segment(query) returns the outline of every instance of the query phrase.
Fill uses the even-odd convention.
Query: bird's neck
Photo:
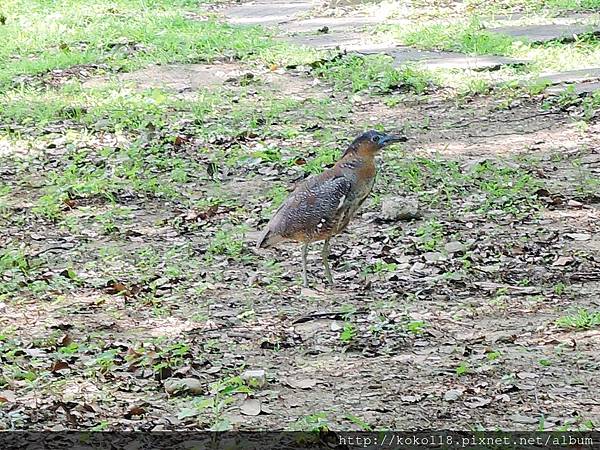
[[[345,155],[335,164],[340,170],[358,173],[360,178],[370,178],[375,176],[376,172],[376,167],[375,160],[373,155],[369,155],[350,153],[352,154]]]
[[[354,158],[369,159],[374,160],[376,152],[371,147],[365,146],[360,146],[350,145],[346,150],[342,156],[342,159],[347,158]]]

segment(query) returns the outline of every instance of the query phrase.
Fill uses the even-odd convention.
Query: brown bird
[[[268,248],[280,242],[294,241],[302,243],[303,285],[307,287],[307,255],[309,243],[324,240],[322,260],[327,280],[332,285],[333,281],[328,260],[330,247],[329,243],[332,236],[339,234],[346,228],[351,218],[371,192],[375,181],[376,172],[375,155],[384,147],[392,143],[406,141],[406,137],[389,135],[371,130],[360,135],[352,142],[335,165],[319,175],[311,177],[302,182],[278,209],[270,220],[258,239],[257,248]]]

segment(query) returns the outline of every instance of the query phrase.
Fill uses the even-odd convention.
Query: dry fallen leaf
[[[477,397],[473,397],[463,402],[464,405],[470,408],[475,408],[484,407],[488,405],[492,402],[492,400],[488,398]]]
[[[586,241],[591,239],[591,235],[586,233],[566,233],[565,236],[570,238],[576,241]]]
[[[0,403],[5,403],[9,402],[12,403],[16,402],[16,398],[15,394],[11,391],[4,390],[6,391],[0,391]]]
[[[70,367],[68,363],[64,361],[59,361],[56,361],[52,364],[51,369],[52,372],[58,372],[62,370],[69,369]]]
[[[290,387],[300,389],[310,389],[316,386],[317,385],[317,381],[313,379],[309,379],[308,378],[304,379],[297,379],[299,380],[289,379],[288,378],[287,383]]]
[[[452,389],[447,391],[444,395],[444,400],[449,401],[454,401],[461,397],[463,393],[463,391],[459,389]]]
[[[538,375],[534,373],[528,372],[519,372],[518,371],[517,376],[519,379],[531,379],[538,378]]]
[[[565,256],[561,256],[557,258],[557,260],[551,265],[556,266],[564,266],[573,261],[573,258],[571,257]]]
[[[134,416],[141,416],[145,414],[146,414],[146,410],[140,405],[132,405],[127,411],[124,416],[125,418],[130,419]]]

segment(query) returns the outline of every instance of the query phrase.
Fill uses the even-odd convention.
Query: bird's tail
[[[256,244],[257,248],[266,248],[270,247],[283,240],[283,238],[277,234],[274,233],[267,227],[261,234],[258,239]]]

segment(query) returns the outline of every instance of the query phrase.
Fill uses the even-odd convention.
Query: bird
[[[328,258],[330,253],[330,239],[344,231],[353,216],[369,195],[374,185],[377,171],[374,157],[381,149],[391,144],[408,140],[405,136],[389,134],[373,130],[369,130],[361,134],[352,141],[335,165],[319,174],[308,178],[300,183],[276,211],[260,234],[256,244],[257,248],[269,248],[284,242],[302,242],[302,278],[304,287],[308,287],[307,270],[308,244],[324,240],[321,256],[327,282],[333,284]]]

